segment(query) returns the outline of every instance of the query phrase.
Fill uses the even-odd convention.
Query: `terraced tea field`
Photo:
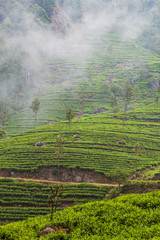
[[[27,177],[28,171],[30,176],[46,178],[63,181],[68,181],[68,179],[76,181],[88,181],[95,182],[100,181],[97,175],[89,180],[85,177],[77,176],[79,170],[93,170],[94,174],[99,173],[110,178],[115,171],[120,168],[123,169],[130,174],[136,171],[144,169],[148,167],[157,166],[160,161],[160,153],[159,149],[160,143],[160,123],[156,121],[157,115],[156,113],[154,121],[146,121],[141,117],[141,120],[136,120],[137,112],[132,111],[127,114],[127,120],[123,124],[123,115],[102,113],[102,114],[95,114],[82,118],[73,120],[70,133],[67,121],[55,123],[28,131],[0,141],[0,167],[2,176],[22,176]],[[140,111],[141,116],[146,114],[151,115],[153,120],[153,112],[148,112],[149,106]],[[59,169],[65,167],[68,174],[66,177]],[[56,145],[56,140],[59,135],[62,141],[59,146]],[[39,141],[43,142],[44,146],[40,147],[34,146]],[[57,150],[61,152],[57,154]],[[154,106],[151,106],[152,110]]]
[[[72,207],[59,212],[54,213],[53,220],[52,222],[48,216],[40,216],[20,222],[7,224],[6,226],[0,226],[0,238],[13,240],[15,239],[20,240],[31,239],[35,240],[42,239],[52,240],[50,239],[72,239],[70,240],[79,239],[79,240],[88,239],[158,239],[160,235],[159,227],[160,223],[160,210],[159,208],[160,204],[159,200],[160,196],[160,191],[157,192],[138,195],[133,194],[122,196],[112,200],[106,201],[98,201]],[[48,233],[46,227],[57,230]]]
[[[26,103],[24,110],[19,110],[6,124],[5,128],[7,132],[8,136],[22,131],[49,123],[53,121],[60,121],[65,119],[66,105],[71,104],[74,109],[76,114],[79,115],[91,113],[101,107],[102,107],[109,111],[112,111],[110,104],[111,89],[115,91],[115,85],[122,86],[127,79],[129,79],[133,88],[137,86],[140,90],[140,97],[133,99],[130,104],[133,108],[141,107],[154,102],[154,98],[156,91],[151,83],[155,80],[159,78],[160,72],[159,56],[156,55],[149,50],[145,49],[137,44],[135,41],[125,40],[113,33],[106,33],[102,34],[102,37],[86,34],[86,36],[79,46],[73,46],[74,51],[72,52],[67,51],[63,54],[70,57],[68,58],[60,57],[44,58],[46,69],[45,69],[47,77],[43,84],[39,84],[39,87],[33,95],[33,99],[36,95],[40,101],[40,109],[38,113],[38,117],[37,124],[35,125],[33,113]],[[118,106],[120,113],[124,108],[124,103],[119,95],[119,106]],[[28,102],[33,100],[28,98]]]
[[[51,212],[50,203],[48,196],[50,193],[50,185],[46,184],[36,183],[32,182],[24,183],[10,179],[5,179],[1,178],[0,181],[0,222],[4,223],[14,221],[21,220],[38,215],[45,215]],[[106,186],[97,186],[89,184],[82,184],[78,185],[63,185],[64,187],[63,197],[58,201],[58,206],[57,210],[73,205],[78,204],[104,199],[105,195],[109,191],[110,187]],[[52,185],[54,189],[58,185]]]

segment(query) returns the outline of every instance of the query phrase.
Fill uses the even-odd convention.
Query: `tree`
[[[6,133],[4,130],[0,130],[0,138],[1,138],[5,137]]]
[[[8,103],[7,105],[8,99],[8,93],[7,91],[9,87],[8,84],[7,80],[10,78],[11,70],[9,65],[7,64],[5,64],[1,66],[0,69],[1,87],[1,94],[2,98],[0,104],[1,106],[0,107],[2,122],[5,122],[7,119],[7,115],[8,111],[7,107]]]
[[[116,96],[112,93],[110,100],[110,105],[112,108],[113,109],[117,107],[118,103]]]
[[[103,93],[105,98],[107,97],[105,96],[110,96],[111,94],[111,89],[110,85],[108,81],[102,81],[100,85],[100,89],[102,93],[102,95]]]
[[[118,95],[119,91],[119,85],[115,83],[112,83],[111,86],[110,90],[115,96]]]
[[[34,98],[34,99],[31,104],[30,108],[31,108],[35,115],[35,123],[36,125],[37,115],[40,105],[40,103],[38,98]]]
[[[30,3],[29,6],[30,11],[34,14],[37,19],[36,20],[40,19],[42,21],[46,23],[50,22],[49,21],[49,18],[46,12],[41,6],[36,3],[34,4]]]
[[[55,148],[55,154],[58,158],[59,157],[62,155],[63,151],[63,146],[64,140],[63,142],[62,136],[58,136],[56,139]]]
[[[125,115],[126,113],[127,107],[129,104],[132,98],[133,94],[132,86],[131,85],[129,81],[130,80],[127,80],[125,85],[123,93],[123,97],[125,104]]]
[[[66,118],[68,121],[69,127],[69,131],[70,133],[70,128],[71,122],[74,117],[74,115],[75,115],[71,106],[69,106],[71,105],[67,106],[66,111]]]
[[[125,117],[126,119],[126,114],[127,108],[132,98],[133,94],[133,90],[131,85],[129,81],[130,80],[127,80],[123,88],[120,92],[122,97],[124,101],[124,105]]]
[[[79,115],[80,117],[83,116],[84,106],[84,100],[83,99],[81,100],[80,98],[79,102],[80,108]]]
[[[133,97],[136,99],[140,98],[140,87],[139,89],[138,85],[135,85],[133,89]]]
[[[117,168],[112,174],[112,179],[116,181],[118,184],[118,191],[120,191],[120,185],[124,183],[129,176],[129,173],[128,173],[124,170],[120,168]]]
[[[51,192],[51,193],[48,197],[51,203],[51,221],[53,218],[53,212],[56,211],[56,207],[57,209],[59,199],[62,198],[62,195],[64,191],[63,185],[61,184],[62,185],[57,185],[55,190],[54,191],[53,186],[50,186]]]
[[[160,91],[160,79],[158,82],[157,90],[155,98],[155,100],[157,111],[158,112],[159,105]]]
[[[144,149],[143,145],[141,143],[137,142],[134,146],[134,149],[136,153],[136,156],[138,156],[139,152]]]

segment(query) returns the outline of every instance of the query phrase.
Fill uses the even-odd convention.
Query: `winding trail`
[[[84,183],[85,184],[89,184],[97,186],[109,186],[114,187],[118,186],[118,184],[98,183],[94,183],[78,182],[69,182],[53,181],[50,180],[36,179],[20,178],[17,178],[9,177],[9,179],[17,180],[23,182],[36,182],[46,184],[57,184],[72,185],[79,185]]]

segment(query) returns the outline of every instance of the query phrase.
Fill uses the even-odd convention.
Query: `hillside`
[[[67,239],[119,239],[158,239],[160,236],[159,228],[160,220],[159,204],[160,192],[156,192],[152,193],[139,195],[130,195],[122,196],[113,200],[107,200],[85,204],[66,209],[62,211],[54,213],[53,221],[50,220],[50,216],[41,216],[34,218],[30,218],[25,221],[9,224],[5,226],[0,226],[0,238],[3,239],[14,240],[33,239]]]
[[[160,0],[48,0],[8,0],[0,2],[0,226],[0,240],[73,239],[160,239],[159,223],[159,209],[160,185],[160,51],[159,43],[160,35]],[[52,197],[57,208],[51,222],[50,217]],[[74,115],[70,122],[67,114],[68,110]],[[33,108],[36,100],[39,107]],[[58,189],[62,190],[57,198]],[[22,222],[14,222],[19,220],[26,220]],[[48,231],[53,233],[44,235]]]
[[[35,182],[29,180],[29,182],[23,182],[16,180],[4,178],[0,178],[0,223],[3,224],[14,221],[22,220],[39,215],[45,215],[50,213],[50,201],[48,197],[51,192],[50,186],[53,186],[54,191],[58,185],[56,183],[52,183],[47,181],[43,183]],[[92,201],[103,200],[113,186],[99,186],[88,184],[83,183],[78,185],[65,183],[63,185],[63,192],[64,190],[63,196],[58,202],[57,207],[57,211],[67,207]]]
[[[44,84],[40,85],[34,94],[32,100],[36,97],[38,97],[40,102],[40,108],[38,112],[36,126],[34,119],[34,114],[30,108],[26,107],[22,110],[19,109],[7,122],[3,123],[4,128],[9,136],[19,132],[55,121],[61,121],[65,119],[66,106],[71,104],[77,116],[81,116],[90,113],[98,111],[99,107],[103,111],[111,112],[115,111],[124,112],[124,102],[123,98],[119,93],[123,88],[127,79],[129,79],[132,87],[133,93],[132,99],[130,103],[130,109],[141,107],[154,102],[159,84],[158,80],[160,72],[159,60],[159,56],[139,46],[136,49],[136,42],[121,39],[118,35],[111,33],[108,34],[104,33],[102,38],[95,41],[95,35],[87,35],[79,47],[80,49],[91,48],[91,56],[87,56],[89,50],[79,53],[79,49],[75,49],[75,56],[71,56],[71,59],[65,59],[61,58],[57,59],[53,58],[47,58],[45,61],[45,67],[47,70],[48,77]],[[110,105],[110,101],[112,94],[117,98],[118,104],[116,109],[112,109]],[[82,63],[83,59],[87,60],[85,64]],[[77,54],[81,59],[76,59]],[[65,50],[64,54],[70,54]],[[110,52],[110,47],[113,50]],[[88,46],[88,40],[90,43]]]
[[[71,129],[69,133],[68,121],[54,123],[28,131],[0,141],[0,160],[1,176],[10,177],[8,176],[39,178],[62,181],[91,182],[108,182],[117,169],[122,168],[129,174],[150,167],[157,166],[160,160],[159,149],[160,139],[159,141],[160,127],[159,118],[157,114],[157,108],[155,104],[138,110],[128,112],[126,117],[122,114],[109,114],[107,113],[95,114],[78,119],[74,119],[71,124]],[[40,141],[43,146],[35,146]]]
[[[1,60],[0,65],[1,86],[0,103],[0,119],[1,125],[6,131],[9,136],[19,132],[55,121],[60,121],[65,119],[65,115],[66,105],[71,104],[77,115],[87,114],[97,110],[99,107],[109,111],[113,111],[110,106],[110,99],[113,93],[117,100],[119,105],[114,110],[115,112],[124,110],[124,101],[120,93],[127,79],[130,81],[134,92],[130,108],[142,107],[155,101],[159,84],[159,53],[157,44],[157,40],[159,32],[159,15],[157,12],[159,8],[158,1],[144,1],[138,4],[136,0],[131,3],[130,0],[126,1],[102,1],[98,3],[94,1],[56,1],[52,0],[48,1],[25,1],[13,0],[12,2],[8,1],[0,3],[0,28],[1,32],[0,47]],[[39,97],[40,103],[37,125],[35,127],[34,115],[29,107],[35,97]],[[150,34],[152,35],[152,39],[149,38]]]
[[[53,181],[62,181],[65,185],[65,193],[64,197],[59,204],[59,208],[66,207],[72,205],[104,198],[106,194],[110,191],[111,187],[105,186],[101,187],[83,184],[78,187],[72,185],[68,185],[64,182],[87,183],[117,183],[119,179],[116,174],[124,174],[131,179],[159,179],[159,163],[160,159],[159,146],[160,142],[159,138],[160,130],[159,114],[156,103],[146,107],[126,112],[126,116],[123,114],[114,113],[110,114],[106,112],[99,114],[91,114],[87,117],[72,120],[70,131],[69,130],[68,121],[63,121],[44,126],[6,138],[0,141],[0,177],[21,178],[33,179]],[[4,222],[19,220],[39,214],[47,214],[49,211],[49,203],[47,197],[49,190],[48,185],[44,185],[31,182],[29,183],[22,183],[9,179],[2,179],[0,182],[1,190],[0,194],[1,198],[0,205],[0,221]],[[122,190],[123,193],[145,192],[159,189],[159,182],[145,182],[140,183],[138,182],[128,183]],[[41,141],[41,146],[36,145]]]

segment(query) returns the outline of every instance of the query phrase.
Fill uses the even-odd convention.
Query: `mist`
[[[76,22],[73,17],[75,13],[78,9],[72,8],[69,0],[66,0],[62,7],[63,17],[61,12],[62,19],[59,23],[64,23],[65,28],[65,34],[61,30],[61,26],[59,32],[53,28],[54,19],[52,18],[50,23],[43,23],[35,17],[35,15],[26,10],[24,6],[19,3],[16,3],[6,18],[1,24],[1,32],[4,37],[4,54],[0,61],[0,66],[6,65],[9,62],[14,60],[19,62],[20,67],[11,71],[16,76],[10,75],[4,76],[7,80],[7,84],[1,85],[8,89],[4,91],[10,95],[11,89],[16,89],[17,82],[22,81],[18,78],[23,78],[26,85],[25,91],[27,91],[29,85],[32,90],[27,96],[27,104],[29,105],[33,98],[34,93],[38,88],[45,89],[46,83],[48,76],[46,70],[46,62],[51,60],[54,63],[58,58],[68,63],[73,62],[75,63],[70,67],[71,78],[66,80],[71,83],[72,81],[73,70],[75,75],[80,73],[78,69],[74,68],[74,64],[79,64],[84,70],[95,51],[94,45],[96,41],[106,34],[113,30],[117,32],[122,38],[127,39],[136,40],[146,27],[148,27],[152,24],[153,8],[149,9],[151,12],[142,12],[142,7],[143,3],[139,3],[139,1],[127,1],[117,0],[109,1],[101,0],[97,2],[93,0],[87,1],[82,0],[81,5],[81,15]],[[20,86],[18,91],[21,91],[22,86]],[[4,92],[3,87],[2,87],[0,92]]]

